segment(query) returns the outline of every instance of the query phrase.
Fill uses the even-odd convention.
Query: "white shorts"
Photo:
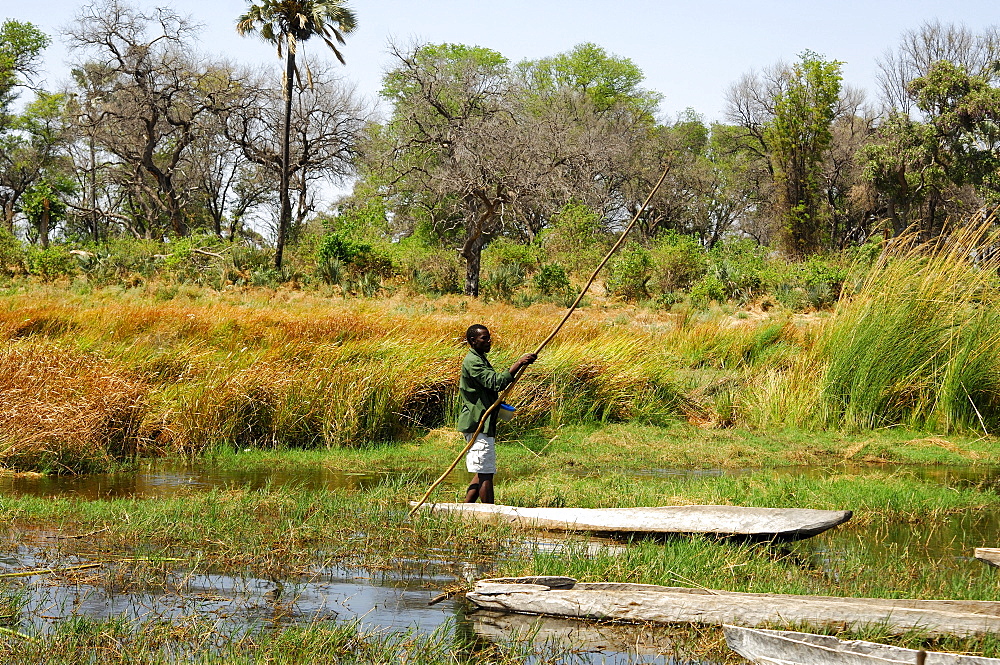
[[[495,437],[488,436],[480,434],[466,456],[466,462],[467,470],[471,473],[475,473],[496,474]],[[473,433],[464,433],[465,440],[468,442]]]

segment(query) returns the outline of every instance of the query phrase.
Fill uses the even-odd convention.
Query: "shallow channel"
[[[121,616],[138,622],[153,619],[179,620],[196,615],[231,629],[302,622],[356,620],[368,627],[393,630],[450,631],[462,642],[521,639],[574,650],[567,663],[683,663],[672,654],[669,631],[639,626],[612,626],[573,621],[466,612],[464,601],[447,600],[431,606],[428,601],[449,585],[483,576],[487,571],[462,566],[461,562],[415,558],[400,562],[393,572],[336,567],[318,568],[290,578],[268,579],[214,571],[161,568],[154,582],[130,583],[129,561],[103,562],[100,572],[85,569],[71,575],[35,575],[13,582],[27,598],[21,612],[21,627],[45,631],[67,618],[80,615],[98,618]],[[0,476],[0,496],[73,496],[84,500],[166,497],[228,487],[256,488],[290,486],[301,488],[363,490],[398,475],[394,473],[350,473],[324,469],[222,470],[206,465],[155,464],[127,473],[81,476]],[[971,558],[973,547],[1000,545],[1000,513],[985,511],[964,515],[938,526],[889,524],[861,529],[846,525],[794,546],[796,552],[817,568],[832,568],[835,561],[861,549],[881,557],[896,548],[919,549],[925,556]],[[907,474],[929,483],[994,491],[1000,488],[1000,470],[996,467],[916,467],[883,464],[878,472]],[[41,545],[25,546],[0,557],[0,573],[86,564],[88,558]],[[830,474],[871,471],[873,466],[839,466],[832,469],[801,467],[772,470],[636,470],[634,476],[689,478],[757,473],[798,474],[814,477]],[[542,536],[528,545],[544,551],[557,551],[569,542],[578,550],[581,539],[561,540],[553,536]],[[626,547],[623,543],[594,539],[586,544],[591,552]],[[877,539],[871,529],[880,529]]]

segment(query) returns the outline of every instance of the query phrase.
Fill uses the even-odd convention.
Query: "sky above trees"
[[[723,119],[726,89],[748,70],[764,68],[779,60],[791,62],[806,49],[843,62],[844,83],[866,89],[871,100],[877,96],[875,81],[876,61],[886,50],[897,47],[901,33],[931,20],[961,24],[977,32],[1000,21],[995,3],[982,0],[842,0],[836,3],[796,0],[669,2],[662,0],[621,0],[609,3],[590,0],[505,0],[499,3],[467,0],[355,0],[349,4],[358,14],[358,28],[343,49],[347,64],[342,73],[357,84],[362,95],[376,97],[384,70],[393,64],[387,48],[391,40],[401,45],[418,42],[475,44],[499,51],[513,61],[551,56],[584,42],[595,42],[611,53],[631,59],[645,72],[645,87],[663,93],[662,111],[671,117],[691,106],[709,121]],[[244,0],[177,0],[157,2],[141,0],[139,6],[169,5],[203,25],[200,43],[207,54],[221,55],[241,63],[263,63],[281,71],[273,46],[236,35],[235,19],[248,8]],[[54,38],[44,57],[43,83],[50,90],[68,76],[66,48],[58,35],[84,4],[78,0],[36,0],[5,5],[0,17],[32,22]],[[319,42],[305,46],[307,54],[332,59]]]

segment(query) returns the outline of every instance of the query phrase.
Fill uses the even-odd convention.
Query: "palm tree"
[[[285,104],[281,153],[280,196],[280,212],[275,260],[275,267],[280,269],[285,241],[291,218],[291,206],[288,192],[290,176],[290,163],[289,154],[292,90],[293,78],[296,73],[295,57],[298,43],[303,42],[315,35],[319,35],[341,63],[345,63],[344,57],[336,45],[345,43],[343,35],[352,32],[356,26],[356,14],[340,0],[261,0],[260,4],[252,4],[247,12],[239,17],[236,29],[241,36],[257,32],[262,39],[277,46],[278,56],[287,58],[283,89]]]

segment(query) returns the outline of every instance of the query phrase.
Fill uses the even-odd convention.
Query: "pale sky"
[[[726,0],[620,0],[616,2],[549,0],[511,0],[488,2],[480,0],[347,0],[358,16],[358,29],[346,39],[344,77],[356,83],[362,93],[375,98],[383,71],[392,64],[385,48],[391,39],[403,44],[419,41],[463,43],[495,49],[513,61],[555,55],[583,42],[592,41],[614,54],[632,59],[646,75],[645,87],[663,94],[662,111],[668,118],[691,106],[709,121],[722,120],[725,90],[745,71],[763,68],[779,60],[793,61],[805,48],[843,62],[844,82],[868,90],[870,100],[878,94],[875,86],[876,58],[897,45],[902,32],[929,20],[958,23],[976,31],[1000,22],[1000,9],[994,0],[847,0],[820,2],[813,0],[762,0],[738,2]],[[246,0],[136,0],[141,7],[169,6],[203,24],[200,43],[201,50],[247,64],[268,63],[280,77],[280,66],[273,48],[256,38],[240,38],[234,31],[235,19],[248,7]],[[4,0],[0,17],[30,21],[54,37],[54,45],[45,53],[46,87],[52,89],[67,76],[67,53],[58,34],[84,3],[74,0]],[[320,56],[326,47],[315,38],[306,44],[307,53]]]

